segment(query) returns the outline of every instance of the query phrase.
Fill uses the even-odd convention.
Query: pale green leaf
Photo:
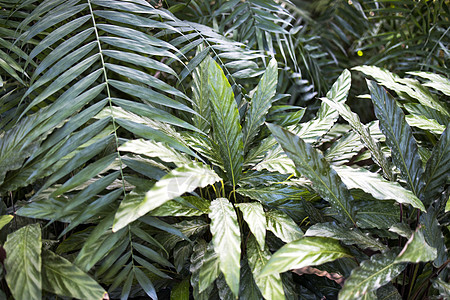
[[[316,117],[310,121],[307,122],[300,125],[300,128],[295,129],[293,132],[300,137],[307,143],[312,143],[328,132],[337,120],[340,114],[336,110],[325,103],[322,103]],[[351,73],[345,69],[336,81],[326,95],[327,98],[338,103],[345,103],[351,84]]]
[[[416,230],[408,240],[396,259],[397,262],[410,262],[414,263],[431,261],[436,259],[437,255],[437,250],[429,245],[425,240],[423,232],[420,228]]]
[[[14,217],[13,215],[4,215],[0,216],[0,230],[11,221]]]
[[[309,144],[305,143],[301,138],[282,128],[271,124],[267,125],[289,158],[293,160],[299,174],[303,175],[312,181],[315,191],[330,203],[333,210],[337,213],[336,218],[337,218],[348,224],[356,224],[353,210],[351,203],[353,199],[348,190],[337,174],[331,167],[321,154]]]
[[[113,231],[117,231],[133,221],[170,200],[180,196],[187,192],[191,192],[200,187],[204,187],[221,180],[219,176],[206,165],[199,163],[191,163],[175,169],[163,177],[147,192],[145,196],[137,195],[128,195],[122,202],[116,214],[113,227]]]
[[[363,249],[369,248],[375,250],[385,250],[386,246],[376,239],[370,237],[362,232],[356,228],[352,228],[350,229],[338,224],[334,223],[320,223],[312,226],[306,231],[305,236],[312,236],[327,237],[336,239],[341,241],[345,244],[350,245],[354,244]]]
[[[276,236],[283,241],[287,243],[297,240],[303,237],[303,233],[298,225],[286,214],[279,210],[271,210],[266,212],[267,230],[269,230]]]
[[[397,251],[390,251],[384,253],[371,256],[370,260],[363,261],[360,266],[354,269],[353,270],[350,276],[345,282],[344,286],[339,293],[339,299],[346,300],[362,299],[364,295],[371,292],[388,283],[402,272],[405,268],[406,264],[402,263],[397,263],[396,261]]]
[[[383,179],[381,175],[368,171],[363,168],[355,168],[344,166],[333,166],[334,169],[348,188],[353,189],[360,189],[370,194],[377,199],[384,200],[394,200],[399,203],[405,203],[410,205],[423,211],[426,211],[422,202],[410,191],[403,188],[400,184]]]
[[[406,115],[405,118],[409,126],[416,127],[430,132],[436,134],[442,134],[446,127],[445,126],[440,124],[434,119],[430,119],[422,115],[418,115],[410,114],[411,115]]]
[[[243,136],[241,126],[239,122],[239,112],[234,97],[232,89],[221,68],[215,61],[209,58],[208,77],[208,83],[210,95],[210,101],[212,109],[212,123],[215,140],[218,143],[220,152],[228,179],[234,187],[237,183],[242,173],[243,159]]]
[[[220,273],[220,268],[219,255],[215,252],[213,243],[209,243],[206,251],[203,258],[203,263],[200,268],[199,275],[199,292],[201,293],[208,289],[211,285],[218,277]]]
[[[261,247],[254,237],[252,235],[247,242],[247,253],[248,263],[251,269],[254,278],[256,283],[265,299],[285,299],[282,281],[281,280],[280,274],[277,273],[262,277],[258,277],[260,273],[265,266],[269,260],[271,255],[267,247]]]
[[[211,202],[211,212],[209,215],[211,222],[210,228],[212,235],[212,240],[215,252],[218,254],[220,269],[224,275],[226,281],[235,296],[237,296],[239,291],[240,269],[241,239],[237,216],[232,204],[225,198],[218,198]]]
[[[9,234],[3,248],[6,252],[6,258],[4,262],[6,273],[6,281],[14,298],[17,299],[42,299],[41,258],[41,248],[42,244],[41,237],[41,230],[39,224],[33,224],[21,228]]]
[[[137,154],[142,154],[151,157],[156,157],[166,162],[172,162],[179,166],[190,163],[191,161],[190,159],[175,149],[164,144],[163,143],[150,140],[139,139],[137,140],[132,140],[128,141],[121,145],[118,149],[120,151],[124,151],[131,152]]]
[[[43,272],[42,270],[43,286],[44,289],[60,296],[67,297],[71,297],[79,299],[94,299],[102,300],[106,293],[105,290],[93,279],[65,258],[59,256],[48,250],[44,250],[43,255]],[[30,300],[35,298],[26,298]],[[21,300],[25,298],[17,298]]]
[[[247,114],[243,130],[243,139],[244,151],[246,152],[265,121],[268,112],[272,103],[272,99],[275,95],[278,77],[277,66],[277,61],[273,58],[269,63],[266,70],[259,83],[250,103],[250,108]]]
[[[265,246],[266,228],[266,218],[265,213],[263,207],[260,203],[256,202],[252,202],[250,203],[240,203],[236,205],[242,213],[244,219],[248,225],[252,233],[255,237],[262,250]]]
[[[261,272],[259,276],[261,277],[276,273],[281,273],[291,269],[297,269],[308,266],[320,265],[344,257],[351,257],[351,256],[347,249],[341,246],[337,240],[323,237],[304,237],[300,239],[287,244],[275,252]]]
[[[359,116],[351,111],[350,107],[346,104],[333,101],[327,98],[321,98],[321,100],[338,111],[341,116],[349,123],[354,131],[357,132],[361,140],[369,150],[375,162],[382,168],[384,173],[388,178],[393,179],[392,171],[390,164],[383,153],[381,147],[379,143],[371,134],[370,130],[360,122]]]
[[[438,74],[433,73],[429,72],[423,72],[415,71],[411,72],[406,72],[409,74],[421,77],[430,80],[423,84],[425,86],[431,87],[439,91],[440,91],[448,96],[450,96],[450,80],[447,78]]]

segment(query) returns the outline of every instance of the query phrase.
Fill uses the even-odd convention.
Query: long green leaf
[[[388,95],[386,91],[373,82],[369,81],[367,82],[371,95],[372,101],[375,107],[375,113],[380,122],[380,126],[382,131],[386,137],[386,144],[390,147],[394,163],[400,170],[403,177],[414,194],[418,196],[421,189],[424,183],[422,178],[423,174],[422,162],[418,153],[418,147],[412,133],[412,130],[406,122],[404,113],[396,104],[394,99]]]
[[[397,262],[410,262],[415,263],[422,262],[426,262],[434,260],[437,258],[437,249],[432,247],[426,242],[424,236],[423,231],[419,228],[409,239],[405,245],[402,251],[401,251],[396,259]]]
[[[316,117],[306,123],[301,124],[299,129],[293,131],[306,142],[311,143],[315,142],[319,138],[328,132],[339,117],[339,114],[336,110],[325,103],[322,103]],[[339,103],[345,103],[351,84],[351,73],[345,69],[336,81],[326,95],[327,98]]]
[[[249,203],[242,203],[236,204],[242,213],[244,219],[248,225],[251,231],[256,238],[257,242],[263,250],[265,246],[266,228],[266,218],[265,213],[263,207],[260,203],[254,202]]]
[[[137,140],[131,140],[126,142],[117,149],[120,151],[126,151],[131,152],[137,154],[143,154],[150,157],[157,157],[162,160],[166,162],[172,162],[179,166],[184,164],[188,164],[191,160],[184,155],[178,151],[162,143],[150,140],[139,139]]]
[[[42,299],[41,258],[41,248],[42,244],[41,237],[41,230],[39,224],[33,224],[21,228],[8,235],[4,248],[6,252],[5,266],[6,272],[6,281],[14,298],[17,299]]]
[[[276,273],[281,273],[291,269],[296,269],[308,266],[320,265],[327,262],[333,261],[339,258],[351,256],[347,249],[341,246],[337,240],[323,237],[303,237],[303,238],[292,242],[285,245],[276,252],[275,252],[261,272],[259,276],[261,277]]]
[[[385,250],[386,246],[379,241],[365,234],[358,229],[354,229],[350,230],[344,226],[334,223],[320,223],[312,226],[306,231],[305,236],[314,236],[334,238],[335,239],[340,240],[345,244],[350,245],[355,244],[364,249],[369,248],[375,250]]]
[[[369,260],[367,260],[361,263],[361,265],[353,270],[350,276],[346,281],[343,288],[339,293],[339,299],[346,300],[362,299],[364,295],[379,288],[380,287],[388,283],[402,272],[405,268],[406,264],[396,262],[397,252],[395,251],[390,251],[380,254],[373,255]]]
[[[210,95],[210,101],[212,109],[212,122],[215,140],[218,143],[220,152],[228,178],[234,187],[237,183],[242,173],[243,159],[243,136],[241,126],[239,122],[239,114],[231,87],[222,70],[218,64],[209,57],[208,78],[208,83]]]
[[[351,204],[353,199],[348,190],[339,177],[320,153],[309,144],[305,143],[302,139],[288,131],[276,125],[268,124],[268,126],[274,136],[290,159],[294,161],[297,171],[312,181],[315,191],[330,203],[333,209],[337,214],[337,218],[348,224],[356,224],[354,217],[354,213]]]
[[[220,266],[219,257],[217,253],[215,252],[213,243],[209,243],[207,249],[203,258],[203,263],[200,269],[199,276],[199,292],[201,293],[208,289],[211,285],[218,277],[220,274]]]
[[[175,169],[163,177],[147,192],[145,196],[137,195],[128,195],[122,202],[116,214],[113,227],[113,231],[117,231],[133,221],[144,215],[150,211],[157,208],[168,201],[182,195],[187,192],[192,192],[197,188],[206,186],[221,180],[219,176],[206,165],[199,163],[191,163]]]
[[[420,193],[422,198],[425,203],[429,204],[436,198],[437,198],[442,191],[444,187],[446,181],[450,174],[450,126],[447,126],[433,150],[431,157],[428,159],[424,175],[425,184],[422,189]]]
[[[303,237],[303,233],[300,228],[288,215],[283,212],[279,210],[271,210],[266,213],[267,229],[273,233],[276,236],[283,241],[287,243],[297,240]]]
[[[193,109],[199,114],[194,116],[194,125],[201,130],[206,133],[210,132],[211,124],[211,106],[209,98],[208,76],[209,60],[205,58],[192,73],[193,80],[192,82],[193,100],[195,104]]]
[[[392,172],[390,164],[382,152],[381,147],[377,140],[372,136],[368,128],[367,128],[361,123],[358,115],[352,112],[349,106],[344,103],[339,103],[331,100],[327,98],[321,98],[321,100],[338,111],[341,116],[350,124],[353,130],[357,132],[363,142],[370,151],[375,162],[382,168],[385,175],[390,179],[394,179]]]
[[[394,200],[400,203],[406,203],[422,211],[426,211],[422,202],[410,191],[403,188],[400,184],[383,179],[379,174],[368,171],[362,168],[355,168],[344,166],[333,166],[333,167],[347,187],[353,189],[357,188],[369,193],[377,199],[384,200]]]
[[[247,254],[248,262],[250,267],[256,283],[265,299],[285,299],[282,281],[281,280],[280,274],[273,274],[263,277],[259,277],[260,273],[265,266],[269,260],[271,255],[267,247],[261,247],[260,245],[252,235],[247,242]]]
[[[43,288],[46,290],[58,295],[65,297],[71,297],[79,299],[104,299],[106,292],[97,282],[65,258],[59,256],[48,250],[44,250],[43,255],[43,270],[42,274],[43,280]],[[20,299],[26,299],[24,298],[17,298]],[[26,298],[29,299],[35,299],[33,298]]]
[[[269,63],[265,72],[259,83],[250,103],[250,108],[246,116],[246,120],[243,129],[243,140],[244,150],[246,153],[253,140],[258,133],[265,120],[272,103],[272,99],[275,95],[278,77],[277,66],[277,61],[273,58]]]
[[[241,242],[240,231],[237,219],[237,216],[232,204],[225,198],[218,198],[211,202],[211,212],[209,215],[211,222],[210,229],[213,237],[212,240],[214,247],[214,249],[218,256],[220,269],[224,275],[227,283],[235,296],[238,296],[239,291],[240,271],[240,266]]]

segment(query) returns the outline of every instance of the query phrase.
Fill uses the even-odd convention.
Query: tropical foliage
[[[308,6],[304,1],[246,0],[191,1],[97,0],[2,0],[0,34],[0,214],[0,298],[11,299],[130,299],[142,297],[156,299],[444,299],[449,296],[450,197],[449,192],[450,160],[450,81],[448,77],[448,1],[316,1]]]

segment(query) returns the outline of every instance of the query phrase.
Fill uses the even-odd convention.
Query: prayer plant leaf
[[[370,194],[377,199],[384,200],[394,200],[400,203],[405,203],[410,205],[423,211],[426,211],[422,202],[410,191],[404,188],[399,183],[388,181],[382,178],[382,176],[376,173],[373,173],[362,168],[355,168],[344,166],[333,166],[333,168],[338,174],[347,187],[353,189],[360,189]]]
[[[450,175],[450,126],[447,126],[434,148],[431,156],[428,160],[426,166],[424,175],[425,183],[421,192],[421,198],[428,204],[440,195],[444,188],[445,183]]]
[[[275,95],[278,78],[277,65],[277,61],[273,58],[269,63],[266,70],[259,83],[256,91],[254,94],[250,103],[250,108],[246,116],[246,120],[243,129],[243,143],[245,152],[247,151],[254,138],[258,133],[265,120],[272,103],[272,99]]]
[[[231,86],[220,67],[213,59],[209,58],[208,77],[208,81],[210,100],[212,111],[212,124],[215,140],[218,144],[220,152],[228,179],[234,187],[237,183],[242,174],[243,158],[243,138],[238,109]]]
[[[43,280],[43,288],[46,290],[61,296],[77,298],[78,299],[97,299],[99,300],[104,299],[106,292],[98,283],[87,274],[66,259],[48,250],[44,250],[43,255],[43,270],[42,274]]]
[[[212,235],[212,241],[215,253],[218,255],[219,265],[220,269],[224,276],[225,280],[235,296],[238,296],[239,291],[240,271],[241,242],[240,231],[236,213],[232,204],[225,198],[217,198],[211,202],[210,207],[211,211],[209,215],[211,222],[210,228]]]
[[[247,253],[248,263],[256,283],[265,299],[285,299],[282,281],[281,280],[280,274],[272,274],[267,276],[261,277],[259,275],[262,270],[265,266],[269,260],[271,256],[270,250],[266,247],[261,248],[259,244],[253,236],[250,236],[247,242]]]
[[[303,233],[299,227],[288,215],[283,212],[279,210],[271,210],[267,212],[266,211],[267,229],[270,231],[276,236],[283,241],[287,243],[294,241],[303,237]]]
[[[397,251],[390,251],[373,255],[369,260],[363,261],[359,267],[352,270],[350,277],[346,280],[342,289],[339,293],[339,299],[346,300],[362,299],[366,294],[371,292],[388,283],[402,272],[405,268],[406,264],[397,262],[396,259],[397,255]]]
[[[335,108],[331,107],[326,103],[322,103],[316,117],[308,122],[301,124],[299,129],[293,131],[307,143],[312,143],[329,131],[337,120],[339,115]],[[345,103],[351,84],[351,73],[345,69],[336,81],[326,95],[327,98],[339,103]]]
[[[417,143],[413,136],[412,131],[405,119],[404,113],[397,105],[394,99],[382,88],[372,81],[367,81],[371,96],[375,109],[375,113],[380,122],[380,127],[383,133],[386,137],[386,142],[391,150],[393,160],[395,165],[400,169],[402,176],[413,193],[417,196],[424,185],[423,178],[423,173],[422,162],[418,153],[418,148]]]
[[[201,163],[194,163],[194,162],[174,169],[166,175],[161,178],[145,195],[138,195],[128,194],[119,207],[116,213],[113,227],[113,231],[117,231],[133,221],[144,215],[152,210],[157,208],[168,201],[180,196],[187,192],[191,192],[200,187],[204,187],[221,180],[214,171],[207,166]]]
[[[33,224],[21,228],[9,234],[3,248],[6,252],[6,258],[4,262],[6,271],[6,281],[14,298],[17,299],[42,299],[41,256],[41,249],[42,245],[41,236],[41,230],[39,224]]]
[[[240,203],[236,205],[242,213],[243,217],[250,229],[250,230],[255,237],[262,250],[265,246],[266,230],[266,218],[265,213],[263,207],[260,203],[256,202],[251,202],[249,203]]]
[[[342,241],[344,244],[349,245],[355,244],[362,249],[368,248],[376,251],[379,250],[385,250],[386,246],[376,239],[370,237],[370,236],[365,234],[356,228],[347,228],[341,225],[334,223],[320,223],[312,226],[306,231],[305,236],[312,236],[327,237],[336,239]]]
[[[281,273],[293,269],[297,269],[308,266],[320,265],[344,257],[352,257],[348,250],[340,245],[339,241],[330,238],[322,237],[303,237],[303,238],[289,243],[285,245],[272,255],[270,259],[259,275],[261,277],[277,273]]]
[[[278,126],[271,124],[267,124],[273,135],[289,158],[293,160],[298,172],[309,179],[313,183],[313,187],[315,191],[331,204],[332,209],[337,213],[336,218],[347,224],[356,224],[353,209],[351,205],[353,199],[344,183],[321,154],[309,144],[305,143],[302,139],[290,132]]]
[[[413,235],[409,238],[402,251],[401,251],[396,259],[397,262],[410,262],[415,263],[422,262],[426,262],[434,260],[437,258],[437,249],[432,247],[426,242],[424,237],[423,230],[419,229],[415,231]]]

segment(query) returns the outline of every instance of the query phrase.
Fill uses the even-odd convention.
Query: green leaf
[[[215,252],[213,243],[209,243],[206,251],[204,255],[203,262],[202,266],[200,267],[199,276],[199,292],[201,293],[207,290],[211,285],[218,277],[220,274],[220,266],[219,257],[217,253]]]
[[[195,104],[193,109],[199,114],[194,116],[194,122],[195,126],[207,134],[210,130],[211,126],[210,122],[211,120],[211,106],[209,98],[208,75],[209,60],[205,58],[192,73],[193,80],[192,82],[193,100]]]
[[[426,130],[432,133],[441,135],[443,131],[444,131],[446,127],[445,126],[440,124],[434,119],[430,119],[423,115],[416,115],[412,114],[410,115],[406,115],[405,118],[408,124],[413,127],[417,127],[421,129]]]
[[[339,177],[320,153],[309,144],[305,143],[301,138],[282,128],[268,123],[268,126],[274,136],[290,159],[294,161],[297,171],[312,181],[315,191],[330,203],[333,210],[337,213],[336,218],[347,224],[356,224],[353,210],[351,203],[353,199],[348,190]]]
[[[380,145],[376,139],[372,136],[370,130],[361,123],[358,115],[352,112],[350,108],[347,104],[343,103],[339,103],[326,98],[321,98],[321,100],[338,111],[341,116],[350,124],[353,130],[357,132],[360,138],[365,145],[370,151],[375,162],[382,168],[385,175],[390,179],[394,179],[392,172],[390,164],[383,153]]]
[[[212,285],[205,291],[202,293],[199,292],[199,276],[201,268],[204,262],[204,258],[207,250],[207,244],[204,240],[200,239],[196,245],[194,246],[190,261],[190,265],[189,269],[191,273],[190,282],[193,289],[193,293],[194,299],[199,300],[207,300],[210,298],[210,294],[213,287]]]
[[[362,299],[364,295],[379,288],[380,287],[388,283],[402,272],[407,265],[403,263],[397,263],[396,259],[397,253],[396,251],[390,251],[384,253],[371,256],[370,260],[363,261],[360,266],[354,269],[353,270],[350,276],[346,281],[342,289],[339,294],[339,299],[346,300]]]
[[[336,239],[342,241],[344,244],[349,245],[355,244],[362,249],[368,248],[376,251],[379,250],[385,250],[386,246],[384,245],[376,239],[374,239],[360,231],[359,229],[355,228],[349,229],[341,225],[334,223],[320,223],[312,226],[306,231],[305,236],[312,236],[327,237]]]
[[[254,237],[252,235],[247,242],[247,253],[248,263],[250,267],[256,283],[265,299],[285,299],[282,281],[281,280],[280,274],[272,274],[267,276],[261,277],[259,275],[262,270],[266,265],[269,260],[271,255],[269,249],[266,247],[261,247]]]
[[[423,84],[424,86],[431,87],[443,93],[448,96],[450,96],[450,80],[447,78],[438,74],[436,74],[429,72],[423,72],[415,71],[413,72],[406,72],[406,73],[417,76],[427,79],[429,79],[429,81]]]
[[[209,215],[211,222],[210,229],[213,237],[212,240],[215,252],[217,253],[220,264],[220,269],[224,275],[226,281],[235,296],[238,296],[239,290],[240,268],[241,241],[239,225],[238,225],[236,213],[231,203],[225,198],[218,198],[211,202],[211,212]]]
[[[179,166],[190,163],[191,161],[190,159],[175,149],[165,144],[158,142],[150,140],[139,139],[137,140],[132,140],[128,141],[121,145],[118,149],[120,151],[124,151],[131,152],[137,154],[142,154],[151,157],[156,157],[166,162],[172,162]]]
[[[242,213],[244,219],[248,225],[253,235],[255,236],[258,243],[263,250],[265,246],[266,228],[266,218],[264,210],[261,204],[257,202],[252,202],[250,203],[240,203],[235,205],[238,207]]]
[[[137,280],[139,284],[148,296],[153,299],[158,299],[155,288],[150,280],[141,269],[137,267],[133,267],[133,271]]]
[[[268,112],[272,103],[272,98],[275,96],[278,77],[277,66],[277,61],[273,58],[269,63],[265,72],[259,83],[250,103],[250,108],[247,114],[243,130],[243,139],[244,151],[246,152],[265,121]]]
[[[434,148],[431,156],[428,160],[426,166],[424,176],[425,185],[421,191],[421,198],[428,204],[430,203],[439,196],[444,188],[446,180],[450,175],[450,126],[448,126],[442,134],[438,142]]]
[[[410,78],[404,79],[400,78],[399,76],[379,67],[373,66],[360,66],[352,68],[371,76],[375,79],[382,85],[396,92],[402,97],[406,98],[410,97],[419,101],[423,105],[431,108],[449,117],[450,113],[445,108],[443,104],[439,101],[425,88],[416,80]]]
[[[11,221],[14,217],[13,215],[4,215],[0,216],[0,230]]]
[[[189,290],[190,285],[189,281],[189,277],[187,277],[174,286],[171,292],[170,300],[189,300],[190,293]]]
[[[113,231],[117,231],[133,221],[144,215],[150,211],[157,208],[166,202],[179,196],[187,192],[191,192],[200,187],[204,187],[221,180],[208,166],[200,163],[191,163],[175,169],[163,177],[146,193],[145,197],[140,195],[133,195],[129,194],[122,202],[116,214],[113,227]]]
[[[65,258],[59,256],[48,250],[44,250],[43,255],[43,270],[42,274],[43,282],[43,289],[60,296],[81,299],[103,299],[106,292],[97,282]]]
[[[337,120],[339,115],[335,108],[330,107],[327,103],[322,103],[316,117],[310,121],[303,123],[299,129],[293,131],[307,143],[312,143],[328,132]],[[345,103],[351,84],[351,75],[348,70],[344,70],[328,92],[326,97],[334,102],[341,103]]]
[[[415,263],[422,262],[426,262],[434,260],[437,258],[437,252],[436,248],[434,248],[427,244],[424,237],[423,230],[419,228],[414,233],[409,239],[400,253],[396,259],[397,262],[410,262]]]
[[[185,196],[187,197],[173,199],[167,202],[155,209],[150,212],[149,215],[154,216],[173,216],[171,217],[180,216],[184,216],[188,217],[193,216],[198,216],[209,213],[209,208],[210,202],[205,199],[193,196]]]
[[[359,201],[354,203],[356,213],[358,227],[365,229],[369,228],[388,229],[399,222],[400,216],[400,210],[398,205],[393,201]]]
[[[286,214],[279,210],[271,210],[266,212],[267,230],[269,230],[276,236],[283,241],[287,243],[297,240],[303,237],[303,233],[297,224]]]
[[[438,268],[444,264],[448,259],[448,254],[443,233],[443,232],[437,218],[438,214],[437,210],[431,206],[430,207],[427,213],[421,215],[420,222],[423,226],[423,232],[425,240],[429,245],[437,250],[437,258],[433,261],[433,265]]]
[[[222,70],[218,64],[209,57],[208,78],[208,83],[210,95],[210,101],[212,109],[212,123],[215,141],[218,143],[220,152],[228,178],[234,187],[237,183],[242,173],[243,159],[243,136],[239,119],[239,114],[238,110],[231,87]]]
[[[114,213],[110,213],[109,215],[100,222],[89,236],[84,242],[80,251],[74,261],[74,263],[77,267],[86,272],[90,270],[95,264],[105,256],[108,252],[112,250],[113,246],[121,240],[127,232],[124,230],[120,232],[113,233],[111,229],[114,218]]]
[[[343,257],[351,257],[351,256],[347,249],[341,246],[337,240],[323,237],[304,237],[300,239],[287,244],[275,252],[261,272],[259,276],[261,277],[276,273],[281,273],[291,269],[296,269],[308,266],[320,265]]]
[[[6,252],[6,258],[4,262],[6,271],[6,281],[14,298],[17,299],[42,299],[41,258],[41,230],[39,224],[33,224],[21,228],[9,234],[5,243],[4,248]]]
[[[385,180],[378,173],[373,173],[362,168],[355,168],[344,166],[333,166],[334,169],[338,174],[346,186],[351,189],[360,189],[370,194],[377,199],[384,200],[394,200],[399,203],[406,203],[422,211],[426,211],[422,202],[410,191],[405,189],[398,183]]]
[[[383,133],[386,137],[386,142],[391,150],[394,163],[400,170],[402,175],[411,190],[417,197],[423,185],[423,172],[422,163],[418,151],[418,147],[412,133],[412,130],[406,122],[404,113],[396,104],[394,99],[388,95],[386,91],[373,82],[369,81],[367,83],[370,91],[373,104],[375,108],[375,113],[380,122],[380,127]]]

